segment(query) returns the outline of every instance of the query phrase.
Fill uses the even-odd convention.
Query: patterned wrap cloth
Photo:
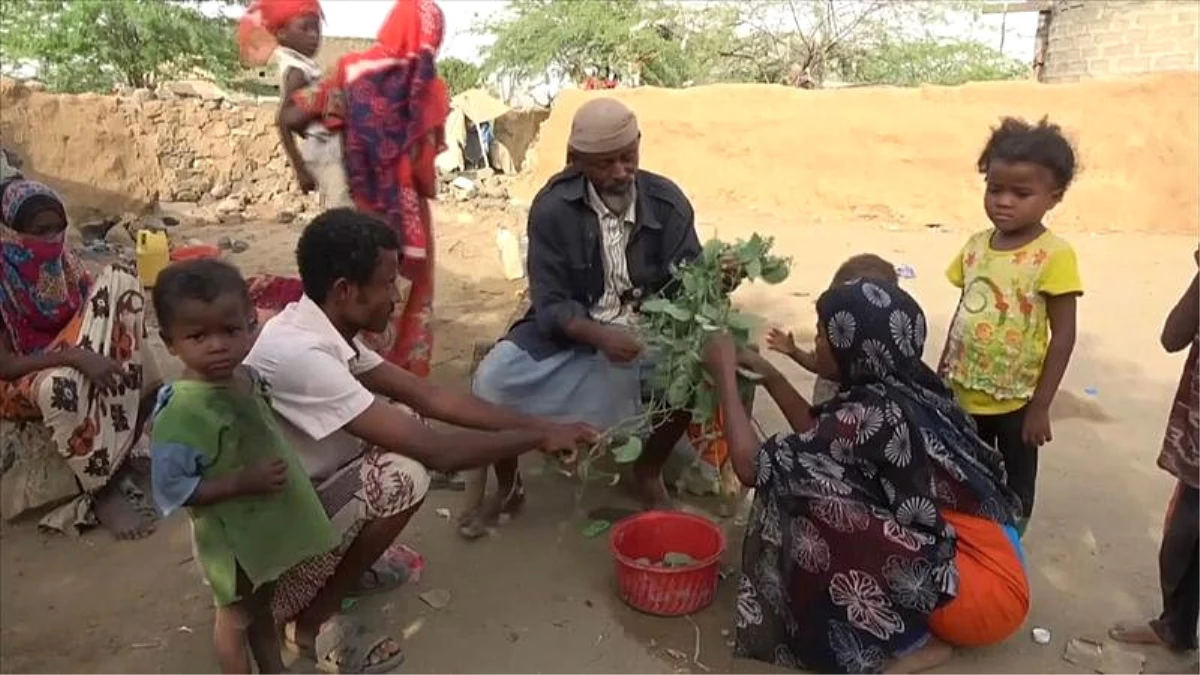
[[[736,613],[736,655],[819,672],[879,672],[892,658],[923,645],[931,634],[930,616],[959,595],[958,533],[942,514],[947,510],[978,518],[997,533],[1015,519],[1017,501],[1005,485],[1002,458],[979,438],[968,415],[955,402],[952,392],[922,360],[927,327],[921,307],[897,285],[857,281],[827,290],[818,301],[818,314],[841,373],[842,388],[834,399],[816,409],[816,426],[805,433],[780,434],[764,443],[757,458],[756,496],[745,541]]]

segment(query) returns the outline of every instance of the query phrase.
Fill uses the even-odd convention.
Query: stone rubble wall
[[[23,171],[63,192],[75,220],[113,214],[149,211],[168,201],[213,206],[213,212],[229,212],[232,207],[282,209],[298,212],[315,209],[316,197],[300,195],[275,126],[276,100],[233,99],[207,83],[172,83],[155,91],[137,90],[114,96],[51,94],[14,80],[0,79],[0,144],[16,153],[24,162]],[[527,146],[512,149],[513,158],[524,158],[535,134],[529,130],[529,119],[543,120],[545,112],[517,110],[497,122],[497,136],[510,143],[516,138]],[[505,132],[509,126],[519,133]]]

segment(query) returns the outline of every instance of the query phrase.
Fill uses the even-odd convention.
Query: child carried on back
[[[894,266],[879,256],[872,254],[859,254],[848,259],[837,269],[830,285],[831,288],[860,279],[898,284],[898,276]],[[816,374],[815,353],[811,350],[803,350],[797,346],[792,333],[774,327],[768,332],[766,343],[769,349],[788,356],[807,371]],[[838,393],[839,384],[818,376],[813,390],[812,405],[818,405],[831,399]]]
[[[332,550],[336,543],[333,528],[299,460],[283,441],[268,402],[266,389],[255,373],[240,364],[252,345],[247,285],[235,268],[212,259],[172,264],[159,275],[152,294],[164,344],[186,365],[182,378],[161,391],[152,429],[152,479],[154,499],[165,514],[186,506],[192,521],[196,557],[217,603],[213,639],[222,672],[251,673],[251,651],[260,673],[282,672],[279,641],[270,606],[274,582],[285,571],[308,558]]]

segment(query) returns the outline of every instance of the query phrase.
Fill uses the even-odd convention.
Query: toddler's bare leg
[[[271,609],[271,598],[274,591],[274,584],[270,583],[263,586],[251,596],[247,609],[249,613],[249,623],[247,634],[249,646],[261,674],[285,672],[281,656],[281,648],[278,629],[275,624]]]
[[[223,673],[252,673],[249,651],[247,647],[247,632],[250,622],[250,617],[247,605],[251,600],[245,598],[233,604],[217,608],[213,634],[213,641],[219,665]]]

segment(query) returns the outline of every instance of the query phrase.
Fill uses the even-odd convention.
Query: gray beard
[[[601,200],[613,214],[623,216],[629,208],[632,202],[633,197],[632,190],[627,190],[620,193],[615,193],[601,192],[599,196]]]

